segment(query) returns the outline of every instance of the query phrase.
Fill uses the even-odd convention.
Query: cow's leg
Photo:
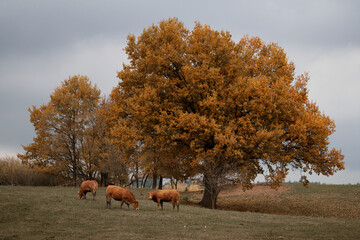
[[[84,199],[86,199],[86,196],[87,192],[85,190],[84,195]]]
[[[107,209],[108,207],[111,208],[111,196],[110,199],[107,195],[106,199],[107,205]]]
[[[175,200],[173,204],[173,211],[175,207],[175,203],[176,204],[178,213],[179,211],[179,204],[180,200]]]
[[[176,201],[174,200],[170,201],[172,202],[173,210],[174,211],[176,203]]]
[[[122,206],[124,203],[123,201],[121,204],[121,209],[122,207]]]
[[[92,192],[93,196],[93,200],[95,200],[96,192],[97,191],[94,191]]]
[[[160,201],[160,199],[157,199],[157,211],[159,209]]]
[[[163,201],[160,201],[161,206],[161,210],[163,210]]]

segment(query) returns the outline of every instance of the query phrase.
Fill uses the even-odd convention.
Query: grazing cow
[[[138,210],[139,208],[139,204],[137,200],[135,198],[132,192],[128,190],[117,186],[111,185],[109,185],[106,190],[106,195],[107,207],[111,208],[111,198],[118,201],[122,201],[121,205],[121,209],[124,203],[128,205],[128,209],[129,208],[129,204],[132,204],[135,209]]]
[[[95,200],[96,193],[98,186],[98,182],[95,180],[87,180],[82,182],[80,187],[80,191],[78,191],[79,197],[80,200],[83,196],[85,200],[86,198],[86,194],[87,192],[91,192],[93,196],[93,200]]]
[[[177,205],[177,211],[179,211],[179,208],[180,194],[178,190],[156,190],[158,191],[150,192],[148,193],[149,199],[154,200],[152,201],[157,202],[157,209],[159,209],[159,205],[161,205],[161,209],[163,210],[163,202],[169,202],[171,201],[173,206],[173,210],[175,209],[175,205]]]

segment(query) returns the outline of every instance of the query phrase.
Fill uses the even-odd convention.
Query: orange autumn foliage
[[[94,111],[98,108],[100,97],[100,91],[97,87],[92,85],[87,76],[83,76],[77,75],[65,80],[60,85],[50,96],[49,102],[38,107],[34,106],[28,109],[30,113],[30,122],[34,125],[36,137],[33,138],[33,142],[26,146],[23,146],[25,153],[17,156],[25,162],[29,162],[32,166],[36,166],[44,172],[50,172],[63,177],[67,179],[71,179],[75,186],[80,175],[83,174],[84,166],[88,165],[92,160],[86,157],[88,150],[87,144],[88,132],[94,123],[91,117]]]
[[[245,187],[250,187],[258,174],[265,174],[268,181],[276,188],[284,181],[289,169],[298,169],[304,172],[320,174],[328,176],[344,168],[344,157],[339,149],[329,149],[329,137],[335,130],[335,122],[319,110],[315,103],[311,102],[308,97],[307,83],[309,79],[307,73],[296,77],[294,64],[289,61],[284,50],[275,43],[266,44],[260,38],[246,36],[236,43],[229,32],[212,30],[209,26],[197,23],[192,30],[185,28],[183,23],[175,18],[169,18],[144,30],[140,36],[129,35],[126,50],[130,62],[118,73],[119,82],[111,94],[111,106],[108,113],[108,125],[119,146],[133,148],[143,153],[155,148],[163,171],[174,169],[174,163],[185,167],[181,170],[189,175],[197,173],[204,175],[205,191],[202,205],[215,208],[217,195],[223,185],[232,182],[241,182]]]

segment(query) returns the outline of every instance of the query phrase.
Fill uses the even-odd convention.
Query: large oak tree
[[[238,43],[234,42],[229,32],[212,30],[209,26],[197,23],[192,30],[185,28],[183,23],[174,17],[145,29],[140,36],[129,35],[126,52],[130,61],[118,74],[120,81],[111,94],[112,105],[109,120],[112,135],[117,139],[119,145],[137,149],[144,153],[152,149],[156,149],[162,170],[168,168],[170,172],[175,171],[174,164],[180,165],[183,171],[204,176],[205,192],[201,204],[207,207],[216,208],[216,199],[223,185],[233,182],[238,182],[249,188],[258,174],[264,174],[273,187],[277,187],[284,181],[289,169],[297,169],[303,172],[330,175],[344,168],[343,156],[340,150],[329,148],[329,137],[335,130],[335,122],[320,111],[317,105],[308,98],[307,83],[309,79],[307,73],[296,77],[294,64],[289,61],[283,49],[274,43],[267,44],[257,37],[243,37]],[[308,181],[304,176],[301,180],[306,185]],[[166,158],[175,155],[179,157]]]

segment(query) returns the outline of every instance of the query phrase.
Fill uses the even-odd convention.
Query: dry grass
[[[24,164],[22,164],[20,160],[14,157],[0,157],[0,185],[12,185],[33,186],[37,186],[41,185],[46,186],[52,186],[55,182],[55,178],[49,174],[41,173],[35,170]]]
[[[76,192],[78,188],[66,187],[40,187],[0,186],[0,239],[168,239],[204,239],[208,240],[221,239],[357,239],[360,234],[360,219],[302,217],[294,216],[265,214],[245,212],[212,210],[186,205],[180,205],[180,212],[172,212],[171,204],[164,202],[164,211],[156,211],[156,204],[152,201],[146,199],[147,192],[151,189],[131,189],[139,202],[140,210],[136,211],[131,207],[120,209],[120,202],[112,202],[112,209],[106,209],[105,188],[99,188],[96,201],[92,201],[90,196],[87,200],[79,200]],[[182,199],[186,198],[187,194],[181,193]],[[282,194],[291,194],[292,189]],[[221,204],[224,199],[220,199]]]
[[[300,216],[323,217],[358,219],[360,218],[360,185],[326,185],[312,184],[308,189],[299,184],[286,184],[278,190],[271,189],[269,186],[263,185],[256,186],[251,190],[243,192],[241,186],[230,186],[224,189],[220,194],[218,200],[218,208],[225,210],[232,210],[244,212],[252,212],[274,214]],[[191,197],[190,201],[194,203],[200,200],[202,195],[198,194]]]

